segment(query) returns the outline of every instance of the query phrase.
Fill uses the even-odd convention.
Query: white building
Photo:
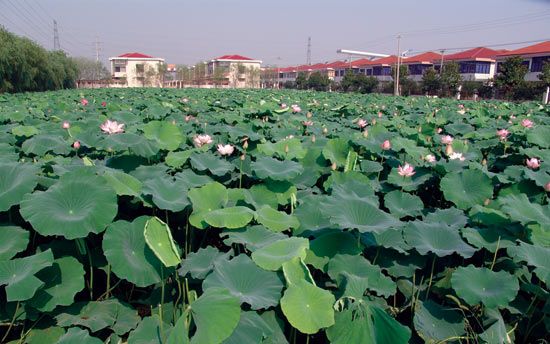
[[[497,55],[497,73],[498,71],[498,65],[510,57],[517,56],[521,56],[525,65],[528,67],[528,72],[525,77],[525,80],[530,81],[539,81],[538,76],[542,71],[544,62],[550,63],[550,41],[544,42],[522,48],[501,53]]]
[[[262,61],[239,55],[223,55],[208,62],[206,77],[205,78],[206,84],[212,84],[224,87],[237,88],[260,88],[260,73]]]
[[[147,55],[135,52],[133,53],[128,53],[109,58],[111,69],[111,75],[114,82],[111,86],[115,87],[162,87],[162,84],[164,76],[164,58],[157,58]]]

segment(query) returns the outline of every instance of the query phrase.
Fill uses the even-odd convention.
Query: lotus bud
[[[331,166],[332,171],[333,170],[336,170],[337,168],[336,162],[335,164],[334,162]]]
[[[544,187],[545,191],[550,192],[550,182],[549,182],[545,184]]]
[[[284,150],[285,153],[288,153],[289,151],[289,146],[287,145],[285,145]]]
[[[324,127],[322,132],[323,132],[324,135],[328,134],[328,128]]]
[[[314,115],[310,112],[307,112],[306,117],[308,118],[310,118]]]
[[[454,150],[453,151],[452,145],[449,144],[446,146],[445,153],[448,157],[449,156],[452,154],[453,154]]]
[[[487,165],[487,160],[484,158],[482,161],[482,165],[485,166]]]
[[[248,140],[245,140],[243,144],[243,149],[245,149],[245,151],[248,147]]]
[[[314,135],[311,136],[311,140],[314,144],[316,141],[316,136]]]
[[[171,124],[172,122],[172,125],[174,125],[176,124],[175,120],[172,120]]]
[[[243,161],[245,160],[246,154],[244,153],[240,156],[240,160]]]
[[[418,132],[421,133],[422,132],[422,128],[420,125],[418,128]]]
[[[363,137],[366,138],[368,137],[368,133],[369,134],[367,129],[366,128],[363,132]]]
[[[375,125],[377,121],[375,121],[377,120],[373,118],[371,121],[371,124],[374,125]]]
[[[75,141],[73,144],[73,148],[75,149],[79,149],[81,146],[81,145],[79,141]]]
[[[487,206],[490,204],[491,200],[490,199],[486,199],[484,202],[484,205]]]

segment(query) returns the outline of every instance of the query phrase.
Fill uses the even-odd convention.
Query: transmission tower
[[[54,51],[62,50],[60,45],[58,29],[57,22],[56,20],[53,20],[54,36]]]
[[[306,63],[307,65],[311,65],[311,37],[308,37],[307,52],[307,58]]]

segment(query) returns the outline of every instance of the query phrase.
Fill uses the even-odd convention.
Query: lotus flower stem
[[[426,293],[425,297],[425,301],[427,301],[431,287],[433,279],[433,276],[435,264],[436,258],[437,256],[434,255],[434,257],[432,261],[430,276],[430,277]]]
[[[164,301],[165,293],[165,286],[164,271],[163,264],[160,264],[161,285],[161,297],[159,305],[159,309],[160,327],[160,331],[161,337],[163,337],[163,332],[164,334],[163,327],[163,317],[162,306]],[[164,338],[162,338],[161,343],[164,342]]]
[[[110,281],[111,269],[111,265],[109,264],[107,264],[107,273],[106,288],[105,297],[108,298],[110,293]]]
[[[0,342],[4,343],[6,338],[7,338],[12,328],[19,309],[20,303],[21,302],[17,301],[16,308],[13,315],[12,319],[9,324],[9,326],[6,332],[0,341]]]
[[[497,244],[493,258],[490,268],[491,272],[493,270],[496,260],[500,244],[501,235],[498,236]]]

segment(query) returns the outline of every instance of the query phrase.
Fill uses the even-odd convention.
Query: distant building
[[[443,56],[443,61],[446,62],[453,61],[459,63],[459,70],[463,81],[486,81],[493,78],[496,72],[496,58],[497,54],[505,52],[505,50],[495,50],[483,47],[476,47],[478,48],[471,49],[453,54]]]
[[[543,42],[518,49],[499,53],[496,58],[497,60],[497,73],[498,71],[498,65],[508,58],[515,56],[519,56],[523,58],[523,62],[528,68],[528,72],[525,77],[525,80],[530,81],[538,81],[538,75],[541,73],[544,62],[550,62],[550,41]]]
[[[207,69],[205,79],[205,83],[209,85],[219,86],[233,88],[260,88],[260,73],[262,61],[239,55],[225,55],[217,58],[213,59],[207,63]]]
[[[109,58],[111,66],[111,73],[113,81],[112,87],[162,87],[164,76],[163,66],[164,62],[164,58],[158,58],[135,52],[120,55],[116,57]]]
[[[442,62],[442,55],[437,53],[431,52],[424,53],[413,56],[407,58],[402,61],[403,64],[408,66],[409,72],[409,79],[418,82],[422,81],[422,78],[425,71],[430,68],[435,68],[439,70]]]

